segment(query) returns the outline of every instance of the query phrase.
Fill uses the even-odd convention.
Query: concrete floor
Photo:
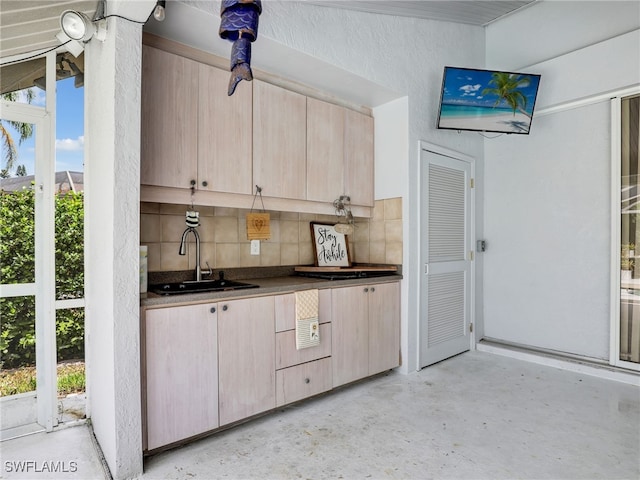
[[[7,479],[35,479],[39,480],[52,479],[79,479],[86,480],[109,479],[110,475],[102,465],[99,449],[95,445],[91,431],[85,423],[74,427],[64,427],[48,434],[43,432],[4,441],[0,443],[0,454],[2,466],[0,472],[0,478]]]
[[[466,353],[410,375],[390,374],[341,389],[337,392],[282,409],[240,426],[180,448],[146,458],[143,479],[331,479],[335,478],[408,479],[640,479],[640,387],[478,351]],[[3,478],[75,478],[71,475],[30,477],[6,472],[6,461],[27,458],[72,459],[77,457],[84,474],[76,478],[103,478],[99,461],[86,439],[87,428],[75,427],[51,434],[40,434],[2,443]],[[48,444],[59,445],[59,453],[50,453]]]

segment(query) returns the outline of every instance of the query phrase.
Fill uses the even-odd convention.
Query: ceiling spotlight
[[[70,38],[77,41],[84,42],[89,41],[96,31],[96,28],[88,16],[81,12],[70,10],[65,10],[60,17],[60,25],[63,32]]]
[[[165,18],[165,12],[166,0],[158,0],[153,12],[153,15],[156,20],[162,22]]]
[[[84,44],[94,37],[100,41],[104,41],[106,37],[107,31],[106,21],[103,17],[104,7],[101,1],[97,13],[102,10],[102,18],[96,15],[96,19],[92,21],[88,16],[81,12],[70,10],[63,11],[59,20],[61,31],[57,33],[56,37],[74,57],[78,57],[84,50]]]

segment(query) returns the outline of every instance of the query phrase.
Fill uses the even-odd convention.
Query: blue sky
[[[497,98],[495,95],[489,95],[483,96],[482,91],[486,88],[493,88],[489,83],[491,77],[492,71],[452,68],[448,68],[444,84],[443,102],[450,104],[468,104],[482,106],[493,106]],[[527,97],[527,110],[531,112],[539,82],[539,77],[532,75],[522,74],[523,77],[528,76],[531,80],[529,86],[520,88],[521,92]]]
[[[57,81],[56,156],[56,171],[83,171],[84,151],[84,88],[75,88],[73,78]],[[18,148],[18,157],[16,166],[25,164],[28,176],[34,174],[35,148],[35,139],[32,137],[24,141]],[[35,99],[31,104],[44,106],[45,92],[34,86]],[[19,135],[8,126],[17,144]],[[15,174],[15,166],[11,173]]]

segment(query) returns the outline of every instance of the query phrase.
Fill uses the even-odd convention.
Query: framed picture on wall
[[[311,222],[310,225],[316,266],[333,267],[347,267],[351,266],[348,247],[348,241],[346,235],[336,231],[333,224],[328,224],[315,222]]]

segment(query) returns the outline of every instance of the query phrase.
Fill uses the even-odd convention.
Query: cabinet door
[[[369,337],[368,314],[368,294],[363,286],[336,288],[332,290],[332,351],[333,383],[335,387],[366,377],[369,371]]]
[[[400,288],[399,283],[390,283],[369,286],[369,375],[373,375],[399,366],[400,337]]]
[[[345,109],[345,147],[344,151],[345,173],[345,194],[350,195],[352,205],[373,206],[374,200],[374,125],[373,118],[351,110]]]
[[[229,72],[200,63],[199,69],[198,134],[198,189],[220,192],[251,194],[253,189],[252,180],[252,82],[240,82],[232,96],[227,96],[227,87],[229,79]]]
[[[214,304],[146,310],[145,317],[145,364],[147,448],[151,450],[217,428],[219,424],[218,417],[217,318]]]
[[[254,140],[253,163],[254,183],[263,188],[262,195],[267,196],[302,200],[306,198],[306,97],[304,96],[264,82],[254,80],[254,102],[253,135]]]
[[[273,297],[260,297],[256,298],[230,301],[220,304],[218,321],[219,355],[219,402],[220,424],[224,425],[275,408],[275,330]]]
[[[147,46],[143,46],[141,97],[142,108],[141,117],[141,184],[183,188],[189,188],[191,179],[195,180],[197,173],[197,132],[198,72],[198,64],[191,60]]]
[[[307,98],[307,199],[313,201],[332,202],[341,195],[345,193],[344,189],[344,108],[312,98]]]

